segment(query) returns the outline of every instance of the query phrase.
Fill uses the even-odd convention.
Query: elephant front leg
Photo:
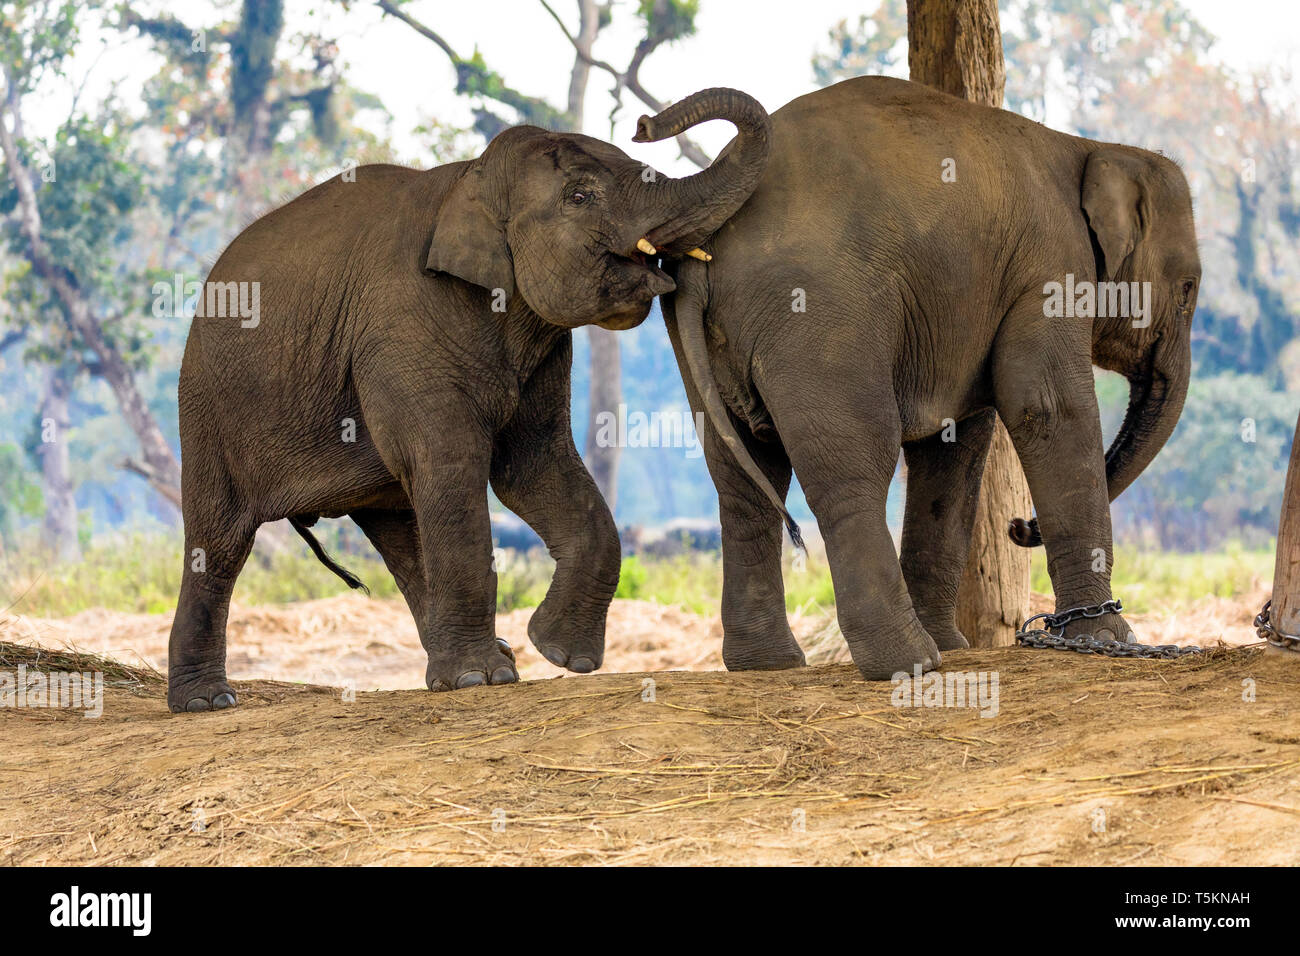
[[[902,571],[917,615],[941,651],[968,647],[968,641],[957,627],[956,616],[959,586],[964,573],[988,447],[996,418],[992,408],[971,416],[930,437],[903,445],[907,468],[905,512],[900,553]]]
[[[865,376],[865,386],[846,401],[841,392],[811,402],[802,383],[809,381],[845,383],[841,388],[849,388],[860,371],[834,366],[809,372],[769,370],[773,378],[769,402],[824,539],[834,587],[838,621],[856,665],[867,680],[888,680],[897,672],[928,671],[941,665],[940,651],[914,611],[886,520],[886,499],[900,447],[900,428],[893,393],[877,387],[883,377]]]
[[[546,596],[529,621],[528,636],[541,654],[554,664],[577,673],[590,673],[603,663],[607,611],[618,583],[621,551],[617,530],[609,509],[575,449],[566,423],[563,433],[555,432],[556,442],[541,445],[514,432],[498,440],[492,468],[492,486],[498,497],[538,533],[557,565]]]
[[[419,630],[429,659],[426,675],[427,686],[436,692],[485,684],[505,684],[519,680],[513,658],[495,636],[496,575],[492,567],[491,527],[486,497],[487,461],[458,461],[448,455],[439,465],[427,464],[414,470],[408,493],[415,509],[427,593],[430,597],[424,609],[425,623]]]
[[[567,335],[525,384],[515,416],[494,439],[490,482],[499,499],[532,527],[544,541],[557,566],[545,598],[529,620],[529,638],[543,656],[556,665],[578,673],[588,673],[602,666],[607,612],[619,579],[621,551],[617,530],[609,508],[574,446],[569,415],[570,340]]]
[[[1087,342],[1071,350],[1066,342],[1049,358],[1013,341],[998,342],[994,367],[998,412],[1007,426],[1029,486],[1046,552],[1057,612],[1079,607],[1093,607],[1111,600],[1112,537],[1103,443]],[[1132,627],[1117,613],[1067,623],[1064,634],[1073,638],[1087,634],[1102,638],[1132,640]]]

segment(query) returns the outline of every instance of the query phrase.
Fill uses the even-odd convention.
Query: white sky
[[[750,92],[771,111],[813,88],[810,57],[824,46],[831,25],[874,9],[878,0],[800,0],[795,5],[758,0],[702,0],[696,36],[654,52],[641,73],[644,86],[665,102],[709,86],[728,85]],[[422,162],[408,131],[431,116],[455,125],[470,124],[469,102],[453,93],[454,73],[446,56],[427,40],[362,0],[354,0],[349,11],[328,0],[287,0],[287,22],[291,30],[308,30],[321,23],[337,37],[349,83],[379,96],[394,117],[388,136],[402,158]],[[412,3],[410,13],[440,33],[462,57],[477,48],[512,87],[564,104],[573,52],[553,21],[537,0],[478,0],[456,6],[440,0]],[[1241,70],[1262,65],[1290,65],[1300,71],[1300,0],[1182,0],[1220,40],[1215,52],[1224,63]],[[94,43],[71,64],[74,84],[85,82],[84,97],[101,98],[109,89],[129,103],[141,81],[159,66],[147,43],[112,31],[102,52]],[[690,171],[672,143],[638,146],[629,142],[643,106],[627,93],[611,137],[608,123],[610,76],[593,69],[587,100],[587,133],[607,139],[666,172],[679,174]],[[635,0],[615,0],[613,25],[602,33],[594,54],[618,67],[625,66],[636,40]],[[66,115],[71,89],[53,91],[28,123],[39,136]],[[197,0],[177,0],[159,6],[196,25],[215,21],[211,5]],[[714,122],[691,133],[709,153],[715,153],[735,132],[729,124]],[[578,17],[571,0],[551,0],[573,32]]]

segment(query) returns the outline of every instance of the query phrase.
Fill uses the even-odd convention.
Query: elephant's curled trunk
[[[642,116],[638,121],[634,142],[651,142],[673,137],[700,123],[716,119],[726,120],[737,126],[738,134],[709,167],[694,175],[662,182],[666,205],[672,214],[646,237],[655,248],[673,254],[681,254],[703,243],[729,219],[753,193],[765,168],[771,146],[772,128],[767,112],[755,99],[737,90],[726,88],[711,88],[696,93],[670,106],[655,116]]]
[[[1130,396],[1124,420],[1105,456],[1108,499],[1113,502],[1145,469],[1170,437],[1179,419],[1189,383],[1191,366],[1190,351],[1186,336],[1175,333],[1160,338],[1150,349],[1140,366],[1129,373]],[[1014,518],[1010,523],[1009,535],[1015,543],[1024,547],[1036,547],[1043,543],[1037,519]]]
[[[678,290],[673,301],[677,332],[690,376],[704,407],[710,423],[735,460],[780,514],[794,547],[802,551],[806,550],[799,526],[788,511],[782,498],[746,449],[732,422],[710,369],[708,350],[704,327],[704,264],[692,261],[683,261],[678,271]]]

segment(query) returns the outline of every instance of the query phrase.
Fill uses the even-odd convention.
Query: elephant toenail
[[[510,660],[515,661],[515,655],[509,642],[501,638],[497,638],[496,642],[501,652],[507,656]]]
[[[589,673],[595,670],[595,664],[591,659],[584,657],[575,657],[570,660],[568,664],[568,669],[576,673]]]
[[[502,666],[494,670],[491,677],[491,684],[503,684],[518,682],[518,675],[513,668]]]
[[[186,706],[186,711],[193,713],[202,712],[210,710],[210,706],[207,700],[200,698],[194,698],[189,701]]]
[[[226,709],[235,706],[236,702],[234,695],[230,693],[221,693],[214,698],[212,702],[213,708],[217,710]]]
[[[541,648],[541,652],[546,659],[553,664],[560,667],[565,667],[568,659],[567,656],[561,649],[554,647]]]
[[[457,689],[483,685],[486,681],[486,677],[482,672],[476,671],[463,673],[458,679],[456,685]]]

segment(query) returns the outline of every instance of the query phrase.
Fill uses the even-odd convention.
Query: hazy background
[[[74,273],[108,346],[120,355],[158,430],[177,452],[175,386],[188,319],[153,316],[153,282],[200,278],[248,218],[334,174],[345,162],[386,160],[426,166],[476,155],[495,128],[564,113],[574,62],[573,47],[537,0],[480,0],[474,4],[287,1],[275,44],[265,50],[264,110],[240,102],[238,30],[251,14],[240,2],[141,3],[2,3],[7,123],[33,177],[50,250]],[[1300,4],[1278,0],[1012,0],[1002,5],[1008,107],[1069,132],[1162,150],[1182,162],[1195,193],[1204,276],[1193,349],[1196,371],[1184,418],[1169,447],[1115,507],[1118,541],[1181,550],[1266,546],[1273,532],[1300,395],[1300,217],[1300,98],[1294,72],[1300,47]],[[32,268],[9,165],[0,186],[0,282],[0,551],[13,555],[51,546],[72,557],[119,528],[176,534],[176,510],[124,462],[141,460],[139,430],[128,425],[101,358]],[[592,53],[622,71],[645,36],[661,39],[639,70],[643,87],[665,102],[714,84],[745,88],[773,111],[795,96],[864,72],[907,75],[903,0],[805,0],[795,3],[724,0],[615,0]],[[717,501],[703,460],[680,449],[624,449],[615,510],[619,525],[658,525],[675,518],[716,519]],[[633,411],[686,410],[678,372],[657,309],[640,329],[621,334],[624,400]],[[594,68],[576,125],[675,175],[696,169],[672,144],[631,145],[635,119],[649,109],[626,89],[612,118],[611,75]],[[63,482],[45,466],[41,422],[55,388],[66,398]],[[578,332],[573,376],[575,438],[582,449],[587,421],[588,337]],[[1122,416],[1127,386],[1103,375],[1097,383],[1108,435]],[[48,541],[49,514],[60,497],[72,503],[75,547]],[[691,134],[713,156],[733,132],[716,122]],[[579,28],[574,0],[551,3],[571,34]],[[437,33],[440,44],[381,5]],[[204,51],[192,50],[197,29],[204,29]],[[39,176],[52,159],[55,177]]]

